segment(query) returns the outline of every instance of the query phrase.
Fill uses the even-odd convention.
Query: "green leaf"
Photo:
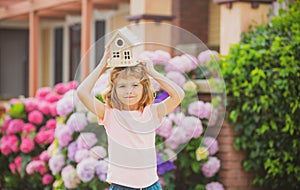
[[[200,170],[200,166],[198,162],[192,162],[191,165],[192,170],[196,173],[198,173]]]
[[[233,123],[235,123],[237,120],[238,116],[238,112],[234,110],[230,112],[230,118]]]

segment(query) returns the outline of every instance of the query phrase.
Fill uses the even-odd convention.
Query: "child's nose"
[[[129,94],[132,94],[133,88],[131,87],[130,86],[127,90],[128,95]]]

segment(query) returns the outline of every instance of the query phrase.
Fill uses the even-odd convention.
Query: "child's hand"
[[[109,58],[110,54],[110,49],[108,48],[106,49],[105,50],[103,58],[107,60]]]
[[[108,60],[110,56],[110,50],[108,47],[106,50],[105,48],[104,54],[102,59],[103,59],[105,67],[105,71],[106,70],[110,69],[107,67],[108,63]]]
[[[152,74],[157,71],[155,70],[153,62],[149,59],[146,60],[139,60],[140,63],[145,66],[147,74],[151,75]]]
[[[103,56],[100,62],[97,67],[101,67],[101,70],[98,71],[102,73],[105,72],[109,69],[111,68],[107,67],[108,64],[108,60],[110,56],[110,49],[105,49]],[[100,78],[100,75],[99,76]]]

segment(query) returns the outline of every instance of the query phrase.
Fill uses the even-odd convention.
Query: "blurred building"
[[[206,44],[208,48],[220,51],[222,30],[221,16],[222,4],[227,9],[231,9],[232,3],[239,2],[234,0],[113,0],[0,0],[0,99],[6,99],[20,95],[33,96],[37,88],[44,86],[52,86],[59,82],[66,82],[74,79],[82,56],[89,49],[92,44],[106,34],[114,30],[132,23],[136,23],[146,21],[169,23],[180,27],[192,33]],[[94,53],[86,66],[79,69],[82,77],[86,76],[89,71],[94,68],[99,61],[103,53],[104,43],[98,43]],[[185,44],[176,44],[192,53],[198,52],[198,45],[187,39],[180,39],[182,36],[177,36],[171,39]],[[270,0],[262,0],[253,2],[262,3],[270,3]],[[238,26],[234,25],[233,29],[239,31]],[[232,37],[228,35],[229,42]],[[154,30],[152,35],[157,35]]]

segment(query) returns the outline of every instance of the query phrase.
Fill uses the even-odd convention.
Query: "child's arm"
[[[96,99],[92,93],[92,90],[95,84],[98,79],[107,69],[106,64],[107,66],[107,60],[109,53],[108,51],[104,51],[104,56],[100,62],[97,66],[81,83],[77,89],[77,94],[82,103],[84,104],[87,109],[98,116],[98,118],[103,119],[104,113],[105,108],[103,103]]]
[[[181,87],[166,77],[155,70],[152,62],[147,60],[146,63],[147,70],[148,74],[158,82],[161,86],[169,95],[169,97],[163,101],[159,103],[157,109],[160,120],[164,115],[166,115],[174,110],[180,103],[183,99],[185,94]]]

